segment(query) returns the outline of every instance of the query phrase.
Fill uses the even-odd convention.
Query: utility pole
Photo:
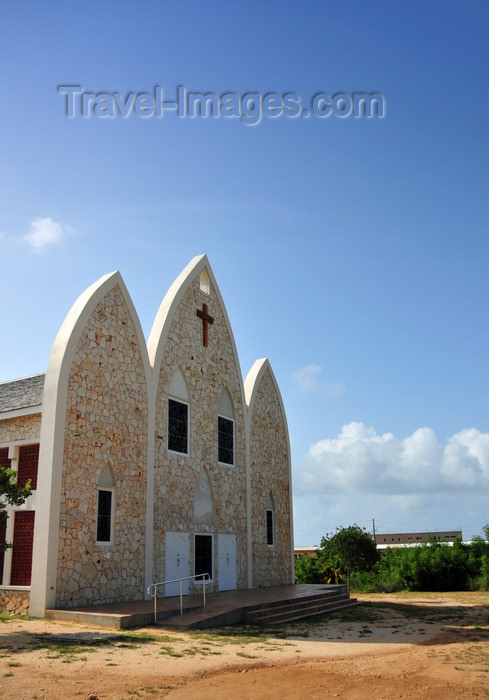
[[[375,544],[376,542],[375,525],[375,521],[374,518],[372,519],[373,525],[373,537]]]

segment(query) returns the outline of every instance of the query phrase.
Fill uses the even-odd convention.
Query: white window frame
[[[235,422],[234,418],[218,413],[218,425],[219,423],[219,418],[232,422],[232,438],[233,442],[232,451],[232,462],[223,462],[219,460],[219,426],[218,429],[218,439],[217,443],[218,453],[218,464],[224,466],[230,467],[234,467],[236,463],[236,451],[235,453],[236,437]]]
[[[168,405],[167,428],[167,451],[171,454],[182,456],[190,456],[190,406],[189,402],[169,395],[168,400]],[[182,452],[170,449],[169,444],[169,437],[170,429],[169,431],[170,414],[169,416],[170,408],[170,401],[184,405],[187,407],[187,434],[186,438],[187,446],[187,452]]]
[[[97,488],[97,494],[96,537],[96,546],[112,546],[114,543],[114,530],[115,508],[115,488],[110,486],[99,485]],[[110,525],[110,541],[101,541],[97,539],[98,529],[99,507],[99,495],[101,491],[111,492],[111,502]]]

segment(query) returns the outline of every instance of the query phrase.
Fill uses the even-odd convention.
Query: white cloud
[[[480,432],[474,428],[463,430],[449,438],[444,446],[439,443],[433,430],[427,427],[419,428],[410,436],[402,440],[389,433],[380,435],[371,427],[366,426],[362,423],[353,422],[343,426],[341,433],[335,438],[321,440],[311,446],[306,463],[298,475],[297,486],[299,494],[325,494],[340,493],[389,494],[403,497],[409,494],[425,494],[435,491],[476,490],[489,487],[489,434]]]
[[[44,218],[36,218],[30,224],[28,233],[23,238],[31,247],[34,251],[40,251],[49,246],[58,244],[71,230],[69,226],[60,222],[56,222],[50,217]]]
[[[327,383],[320,380],[319,376],[322,370],[321,365],[311,364],[295,370],[292,374],[292,378],[294,382],[303,392],[308,393],[318,390],[322,391],[331,397],[335,397],[341,395],[346,391],[346,387],[341,382],[331,383]]]
[[[321,367],[319,365],[311,364],[302,368],[295,370],[292,375],[293,380],[303,392],[310,392],[317,388],[318,384],[318,376],[321,371]]]

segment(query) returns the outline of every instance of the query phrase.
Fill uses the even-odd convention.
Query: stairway
[[[279,622],[287,622],[328,612],[348,607],[352,607],[358,604],[357,600],[350,598],[346,592],[338,590],[330,593],[312,595],[301,599],[284,600],[262,604],[246,608],[243,612],[243,621],[249,623],[273,624]]]
[[[232,601],[228,603],[212,602],[212,595],[208,607],[185,611],[183,615],[158,615],[158,624],[183,630],[212,628],[239,623],[270,624],[286,622],[324,613],[358,604],[356,600],[349,597],[345,585],[313,586],[300,586],[301,589],[314,589],[305,593],[296,586],[287,586],[288,594],[282,594],[269,599],[268,592],[272,589],[258,589],[254,591],[246,591],[243,595],[249,600]],[[239,597],[240,591],[234,592]],[[255,598],[253,603],[253,593]]]

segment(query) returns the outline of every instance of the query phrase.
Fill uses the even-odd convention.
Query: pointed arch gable
[[[173,317],[189,286],[198,278],[200,288],[201,282],[201,274],[205,271],[206,287],[212,288],[216,296],[224,317],[237,367],[242,384],[242,377],[237,350],[232,329],[224,302],[207,256],[203,254],[192,259],[172,284],[164,298],[157,312],[148,340],[148,352],[150,363],[154,372],[155,381],[157,382],[158,375],[168,334]]]
[[[148,341],[148,355],[152,370],[151,408],[154,412],[158,423],[158,402],[161,398],[162,391],[166,393],[170,382],[168,372],[172,362],[178,362],[181,369],[185,369],[181,364],[182,358],[176,360],[171,348],[172,343],[174,348],[181,342],[179,338],[170,337],[172,324],[180,310],[186,296],[191,290],[192,285],[196,285],[206,298],[211,290],[226,332],[236,371],[237,388],[239,392],[239,400],[235,394],[235,410],[238,406],[245,419],[246,410],[243,380],[235,341],[228,315],[222,296],[206,255],[201,255],[193,258],[170,287],[161,304],[155,318]],[[167,365],[165,371],[167,378],[162,386],[160,382],[164,353]],[[201,278],[203,271],[207,282],[206,291],[202,291]],[[197,306],[193,312],[197,329],[199,321],[196,317]]]
[[[68,387],[74,358],[78,344],[96,307],[111,293],[121,297],[131,321],[143,368],[146,397],[150,386],[151,370],[140,322],[129,294],[119,272],[114,272],[102,277],[81,294],[68,313],[58,333],[52,348],[48,363],[44,387],[43,411],[40,443],[38,504],[40,504],[36,514],[33,566],[37,573],[31,589],[31,614],[42,617],[46,608],[54,605],[56,596],[58,538],[63,460],[66,429]]]
[[[153,390],[155,425],[155,485],[154,528],[181,529],[191,530],[194,520],[193,488],[186,488],[178,504],[183,514],[178,515],[171,496],[184,484],[191,485],[200,467],[205,464],[219,469],[219,479],[212,481],[216,503],[226,502],[226,520],[238,534],[238,548],[245,558],[249,549],[247,539],[249,515],[249,469],[246,434],[246,410],[243,382],[237,349],[225,304],[207,257],[203,255],[192,259],[169,289],[158,310],[148,341],[150,362],[153,368]],[[168,449],[170,424],[171,396],[169,389],[173,373],[179,366],[189,389],[188,417],[188,447],[185,453]],[[234,411],[233,468],[219,462],[219,397],[224,385],[229,392]],[[155,540],[155,562],[164,560],[164,542]],[[241,575],[244,580],[248,570],[244,564]],[[209,325],[206,338],[205,322]],[[156,562],[156,577],[160,575]]]
[[[254,363],[245,380],[251,477],[252,546],[253,585],[266,585],[262,572],[269,567],[270,545],[279,553],[281,572],[275,571],[272,577],[276,576],[275,583],[282,583],[288,578],[292,583],[294,578],[292,505],[291,482],[291,461],[290,444],[285,410],[276,379],[268,359],[262,358]],[[267,440],[263,440],[263,430],[267,431]],[[263,541],[263,532],[267,533]]]
[[[288,429],[286,415],[280,391],[273,371],[270,363],[267,358],[262,358],[255,361],[248,374],[244,383],[245,399],[248,410],[248,417],[250,422],[253,413],[254,405],[259,387],[267,372],[272,382],[280,408],[288,440]],[[288,447],[289,454],[290,456],[290,447]]]

